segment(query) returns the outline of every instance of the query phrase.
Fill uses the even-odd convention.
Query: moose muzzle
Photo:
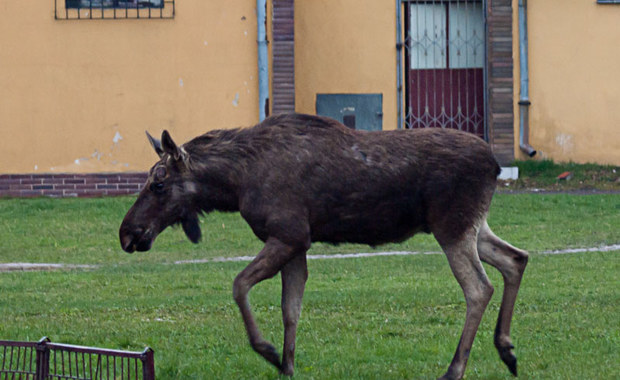
[[[142,228],[138,227],[130,228],[123,225],[120,229],[119,234],[122,249],[126,252],[131,253],[135,251],[146,251],[150,250],[153,240],[146,231]]]

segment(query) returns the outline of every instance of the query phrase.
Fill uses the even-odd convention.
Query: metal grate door
[[[405,50],[407,98],[406,128],[422,128],[431,127],[452,128],[469,132],[485,138],[484,78],[485,44],[484,8],[482,1],[460,0],[456,1],[418,1],[406,3],[406,37]]]

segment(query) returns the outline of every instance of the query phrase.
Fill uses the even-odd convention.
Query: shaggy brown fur
[[[473,135],[452,130],[430,129],[378,132],[361,132],[349,129],[332,119],[300,114],[273,116],[253,128],[211,131],[178,147],[164,130],[161,142],[149,137],[161,159],[152,169],[144,190],[126,216],[120,229],[121,245],[125,251],[148,250],[157,235],[170,224],[181,223],[190,240],[197,242],[201,236],[196,214],[213,210],[238,211],[266,246],[234,281],[234,297],[240,309],[252,347],[285,374],[293,374],[295,334],[307,272],[305,255],[312,242],[380,244],[405,240],[418,232],[432,233],[445,251],[452,269],[464,292],[468,307],[465,327],[453,360],[444,378],[461,378],[478,325],[493,289],[480,263],[480,258],[498,268],[504,275],[506,284],[496,332],[496,344],[501,357],[516,375],[516,361],[509,336],[510,322],[521,277],[527,261],[527,253],[504,242],[492,233],[485,221],[500,169],[488,145]],[[280,272],[282,276],[283,293],[282,300],[285,341],[282,361],[272,345],[263,339],[254,321],[246,294],[257,283]]]

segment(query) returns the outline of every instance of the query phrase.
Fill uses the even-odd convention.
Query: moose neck
[[[195,189],[197,204],[196,206],[206,212],[215,210],[222,211],[238,211],[239,206],[238,187],[239,189],[237,177],[230,172],[221,167],[217,167],[207,164],[209,167],[200,166],[198,170],[194,168],[192,171],[193,176],[192,185]]]
[[[240,190],[248,167],[250,154],[247,150],[245,144],[237,144],[230,139],[243,130],[227,131],[236,133],[227,133],[210,138],[198,138],[184,145],[190,156],[190,169],[192,182],[196,184],[198,207],[207,213],[214,210],[223,211],[238,211]]]

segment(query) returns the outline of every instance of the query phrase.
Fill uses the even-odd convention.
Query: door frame
[[[436,86],[437,82],[448,85],[446,75],[450,76],[449,83],[453,83],[452,77],[455,73],[450,70],[461,70],[462,74],[456,74],[457,81],[462,78],[467,83],[465,76],[478,76],[469,70],[476,69],[482,69],[481,83],[476,86],[481,92],[481,96],[474,99],[479,99],[482,110],[477,117],[481,117],[482,129],[477,135],[488,141],[486,89],[486,72],[487,68],[486,45],[486,16],[484,0],[439,0],[429,1],[409,0],[403,5],[406,7],[404,20],[405,28],[405,58],[404,62],[405,74],[405,107],[403,111],[405,115],[405,126],[411,127],[408,112],[411,107],[412,94],[410,86],[412,81],[411,51],[407,45],[412,27],[411,22],[411,5],[415,4],[436,5],[441,5],[445,11],[444,25],[445,37],[445,68],[440,67],[434,68],[424,68],[416,69],[423,73],[432,70],[444,70],[442,74],[433,75],[431,80]],[[450,43],[451,33],[451,9],[450,4],[460,4],[479,4],[482,18],[482,66],[470,67],[453,67],[451,60],[452,47]],[[462,91],[461,86],[456,85],[456,92],[450,87],[450,95],[458,97],[447,100],[452,104],[457,98],[462,99],[458,93]],[[454,108],[450,107],[449,117],[454,118]],[[463,117],[470,118],[475,116],[465,113]],[[435,98],[431,103],[435,104],[439,100]],[[425,74],[421,77],[429,79]],[[473,89],[474,94],[479,90]],[[430,117],[437,117],[436,113]],[[466,121],[464,125],[470,125]]]
[[[515,157],[514,122],[514,81],[513,42],[513,28],[514,22],[512,0],[482,0],[485,41],[485,48],[483,73],[484,89],[484,121],[485,139],[491,146],[500,164],[505,165],[511,163]],[[397,68],[397,95],[398,129],[406,128],[405,118],[406,114],[405,99],[404,71],[407,67],[403,58],[405,52],[403,23],[406,19],[404,9],[410,3],[419,0],[396,0]]]
[[[487,85],[486,81],[487,75],[487,57],[486,50],[487,28],[485,0],[434,0],[430,1],[416,0],[402,0],[402,6],[406,8],[404,12],[404,31],[405,41],[404,50],[405,54],[404,61],[404,73],[405,81],[404,85],[405,91],[404,95],[405,99],[404,110],[404,127],[406,128],[409,122],[408,117],[408,109],[410,108],[411,96],[411,90],[410,86],[411,82],[411,53],[407,46],[411,29],[410,5],[417,3],[422,4],[436,4],[445,6],[446,10],[446,64],[446,70],[450,70],[450,49],[449,38],[450,32],[449,27],[450,14],[448,8],[450,3],[476,3],[481,4],[483,29],[484,31],[482,77],[482,137],[485,141],[489,142],[487,107],[488,109],[487,98]]]

